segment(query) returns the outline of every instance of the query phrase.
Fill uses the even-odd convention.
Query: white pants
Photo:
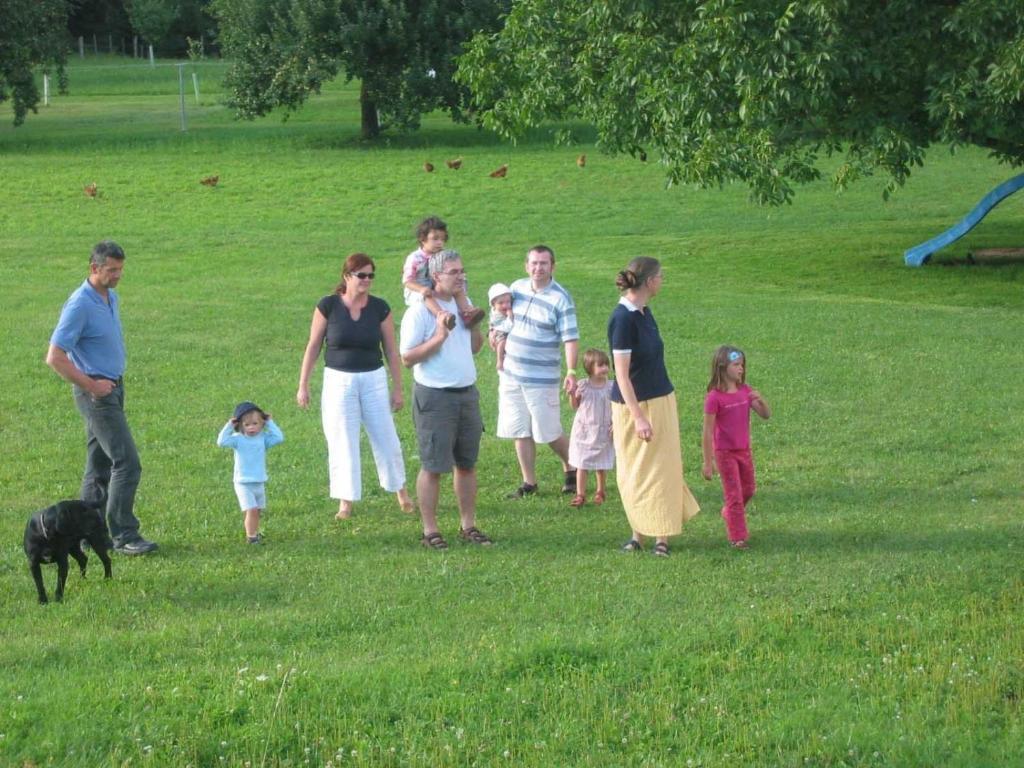
[[[390,492],[398,492],[405,484],[406,478],[401,446],[393,420],[385,367],[373,371],[350,373],[325,367],[321,406],[323,430],[327,441],[331,498],[352,501],[361,500],[360,426],[365,427],[375,460],[381,487]]]

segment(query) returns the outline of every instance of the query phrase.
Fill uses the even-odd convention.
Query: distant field
[[[222,63],[200,64],[200,104],[187,81],[188,132],[179,131],[177,69],[93,57],[71,62],[69,91],[14,130],[8,106],[0,111],[0,263],[8,279],[0,312],[6,363],[0,370],[0,439],[9,450],[0,467],[0,665],[0,764],[18,766],[491,766],[972,766],[1024,764],[1021,492],[1022,266],[966,267],[969,248],[1024,246],[1024,197],[1010,197],[977,229],[922,270],[903,267],[902,251],[950,226],[1011,171],[974,150],[934,149],[906,188],[885,204],[878,178],[837,196],[825,181],[801,189],[790,208],[751,206],[743,188],[666,190],[658,163],[603,156],[583,126],[577,147],[553,147],[545,130],[514,146],[437,114],[417,134],[360,142],[356,85],[333,84],[292,117],[239,123],[222,104]],[[688,481],[703,507],[666,560],[618,554],[629,531],[614,486],[607,505],[573,510],[557,491],[558,464],[542,450],[539,497],[510,504],[503,496],[518,484],[512,446],[495,438],[496,380],[489,350],[477,359],[486,427],[480,463],[479,525],[498,541],[490,552],[454,546],[442,555],[418,547],[419,526],[377,488],[366,451],[365,498],[348,524],[334,521],[318,407],[300,412],[293,400],[313,306],[335,284],[343,257],[359,249],[377,259],[376,291],[402,315],[399,270],[417,220],[432,212],[445,218],[469,269],[470,297],[483,304],[489,284],[519,277],[527,247],[544,241],[557,251],[556,277],[577,299],[583,346],[604,346],[615,272],[640,253],[663,259],[666,287],[654,303],[677,389]],[[70,575],[65,604],[38,607],[20,544],[25,522],[34,509],[77,494],[85,445],[68,388],[41,362],[62,302],[86,275],[89,248],[104,236],[118,240],[129,254],[120,290],[129,357],[127,406],[145,469],[136,510],[161,552],[147,559],[114,558],[114,581]],[[748,351],[749,377],[774,407],[773,420],[753,426],[759,485],[750,520],[753,548],[741,554],[726,546],[719,485],[699,478],[701,406],[712,349],[728,341]],[[213,445],[218,430],[238,400],[253,399],[276,417],[288,440],[271,453],[266,547],[246,548],[231,486],[231,455]],[[410,481],[419,468],[409,410],[397,415]],[[450,490],[444,489],[441,528],[453,539],[457,523]],[[486,175],[507,162],[506,180]],[[197,183],[216,173],[216,189]]]

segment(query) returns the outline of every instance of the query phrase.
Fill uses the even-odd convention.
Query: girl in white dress
[[[588,378],[579,380],[570,398],[572,406],[576,412],[570,436],[569,463],[577,468],[576,494],[569,504],[575,508],[586,504],[587,478],[588,470],[596,473],[596,488],[592,501],[599,506],[606,499],[606,472],[614,467],[614,446],[612,436],[612,419],[610,398],[611,384],[608,379],[611,361],[603,351],[591,348],[586,351],[582,361]]]

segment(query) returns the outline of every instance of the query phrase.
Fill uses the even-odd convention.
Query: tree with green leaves
[[[36,112],[41,95],[33,77],[37,68],[56,73],[61,91],[66,91],[67,85],[66,71],[68,3],[63,0],[0,0],[0,104],[11,99],[14,110],[14,126],[22,125],[29,110]]]
[[[712,186],[739,179],[748,184],[756,201],[773,204],[791,201],[795,184],[818,178],[821,155],[837,155],[843,158],[832,180],[841,188],[856,178],[879,171],[889,175],[885,196],[904,183],[932,143],[982,145],[1007,164],[1020,165],[1024,159],[1024,4],[1019,0],[630,0],[517,0],[501,32],[476,36],[460,60],[458,79],[471,89],[483,124],[510,138],[546,120],[581,120],[596,126],[599,146],[609,152],[661,158],[671,182]]]
[[[129,18],[132,26],[142,37],[156,47],[166,38],[179,13],[179,4],[173,0],[130,0],[126,4]]]
[[[256,118],[282,106],[292,111],[343,71],[347,80],[358,79],[361,84],[362,135],[369,139],[385,128],[416,129],[422,114],[445,108],[455,120],[462,118],[468,92],[453,80],[455,57],[461,52],[463,43],[476,32],[495,29],[507,0],[215,0],[224,52],[233,63],[225,80],[231,94],[230,101],[241,117]]]

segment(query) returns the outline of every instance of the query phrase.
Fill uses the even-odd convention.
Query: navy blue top
[[[639,310],[627,302],[619,304],[612,313],[608,323],[609,346],[612,352],[627,352],[631,353],[629,375],[637,400],[642,402],[672,393],[674,389],[668,377],[664,362],[664,346],[656,321],[649,307]],[[617,382],[613,383],[611,398],[614,402],[625,403]]]
[[[327,320],[325,358],[326,367],[347,372],[365,372],[378,369],[383,366],[381,324],[390,313],[390,306],[383,300],[373,296],[368,297],[368,303],[362,310],[358,320],[353,320],[349,310],[337,293],[322,298],[316,307]]]
[[[125,370],[126,360],[117,293],[112,289],[108,289],[108,301],[86,279],[71,295],[64,305],[57,325],[50,339],[51,344],[63,350],[75,366],[85,374],[116,380],[122,377]]]

